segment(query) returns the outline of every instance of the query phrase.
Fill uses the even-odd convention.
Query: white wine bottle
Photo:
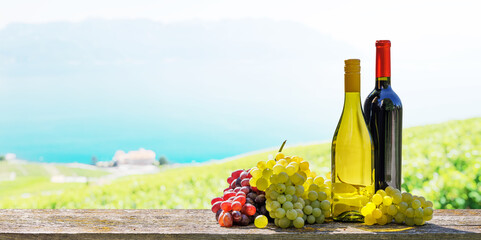
[[[374,150],[371,138],[362,112],[360,96],[360,59],[349,59],[345,61],[345,91],[344,108],[333,138],[331,151],[332,201],[332,213],[333,219],[337,221],[362,222],[363,218],[360,212],[361,207],[366,204],[374,192]]]

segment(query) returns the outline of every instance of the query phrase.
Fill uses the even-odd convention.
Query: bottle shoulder
[[[400,107],[402,107],[402,103],[400,98],[399,97],[390,86],[387,88],[379,89],[375,89],[370,93],[366,99],[366,103],[368,102],[372,103],[376,103],[379,105],[384,105],[384,103],[389,103],[390,105],[394,105]]]

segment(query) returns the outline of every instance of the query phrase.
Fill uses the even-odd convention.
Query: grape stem
[[[282,152],[283,148],[284,147],[287,140],[285,140],[282,144],[278,152]]]

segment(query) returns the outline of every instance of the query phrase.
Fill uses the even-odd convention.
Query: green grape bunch
[[[433,202],[425,200],[425,198],[421,196],[414,196],[407,192],[402,193],[398,190],[389,186],[384,190],[379,190],[372,196],[371,201],[362,207],[361,213],[364,217],[365,224],[370,225],[378,224],[383,225],[393,222],[400,224],[405,224],[409,226],[420,225],[424,225],[426,221],[432,220],[433,214]]]
[[[266,201],[266,207],[270,218],[274,219],[275,225],[284,228],[292,227],[301,228],[306,224],[322,223],[331,215],[330,188],[330,180],[326,180],[322,177],[317,175],[309,169],[309,163],[298,156],[286,156],[280,152],[275,157],[269,156],[267,161],[259,161],[256,166],[249,171],[251,175],[250,184],[260,190],[265,191]]]

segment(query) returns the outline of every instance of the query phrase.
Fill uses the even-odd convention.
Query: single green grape
[[[269,159],[266,164],[267,168],[268,168],[272,169],[273,167],[276,163],[276,161],[272,159]]]
[[[273,168],[273,172],[274,174],[278,174],[285,171],[285,167],[281,164],[278,163],[274,165]]]
[[[324,178],[321,176],[316,176],[314,179],[314,183],[318,185],[319,186],[324,184]]]
[[[309,191],[308,194],[308,198],[310,201],[314,201],[318,199],[318,195],[316,191]]]
[[[427,207],[423,209],[423,214],[424,216],[428,216],[433,215],[433,209],[431,207]]]
[[[317,185],[317,184],[314,183],[310,185],[308,189],[308,191],[312,191],[316,192],[316,195],[319,190],[320,189]]]
[[[316,207],[317,208],[313,208],[312,213],[313,216],[317,218],[318,217],[322,215],[322,211],[321,209]]]
[[[286,183],[289,179],[289,177],[287,173],[286,172],[282,172],[278,174],[278,181],[281,183]]]
[[[369,210],[371,213],[375,208],[376,210],[376,205],[372,202],[368,202],[366,205],[366,206]]]
[[[296,172],[296,168],[292,165],[289,164],[286,168],[286,174],[288,174],[288,176],[291,176],[295,174]]]
[[[272,176],[273,172],[274,171],[270,168],[267,168],[263,170],[262,173],[262,177],[266,178],[267,179],[268,179]]]
[[[382,212],[385,216],[387,214],[388,206],[386,206],[383,204],[382,203],[379,207],[379,208]]]
[[[407,203],[411,203],[413,199],[412,195],[409,193],[405,192],[403,193],[402,194],[402,201],[406,202]]]
[[[323,211],[327,211],[329,210],[330,212],[331,204],[328,200],[323,200],[322,202],[321,200],[321,204],[320,206]]]
[[[383,215],[381,210],[379,209],[375,209],[374,211],[373,209],[372,216],[374,219],[378,219],[382,217],[382,215]]]
[[[385,215],[387,216],[387,223],[392,223],[393,221],[393,216],[389,215]]]
[[[262,177],[263,178],[258,179],[256,183],[257,188],[262,191],[266,190],[268,186],[268,182],[267,179],[266,179]]]
[[[271,205],[271,209],[273,210],[277,210],[276,209],[281,207],[281,204],[277,201],[272,201],[270,205]]]
[[[365,215],[364,222],[366,225],[372,225],[376,223],[376,219],[371,215],[373,214],[368,214],[366,217]]]
[[[278,208],[274,211],[276,211],[276,218],[283,218],[285,216],[286,212],[283,208]]]
[[[314,224],[316,220],[314,216],[312,215],[308,215],[307,218],[307,222],[310,224]]]
[[[321,214],[319,217],[316,217],[316,222],[317,224],[321,224],[324,223],[325,219],[325,216]]]
[[[272,201],[268,200],[267,199],[265,207],[267,211],[270,211],[268,212],[272,211],[271,202]]]
[[[383,205],[388,206],[390,206],[391,205],[393,201],[392,197],[388,196],[384,196],[383,199]]]
[[[417,200],[413,200],[411,203],[412,208],[415,209],[420,208],[422,206],[420,201],[416,199]]]
[[[387,194],[384,190],[380,189],[375,193],[381,195],[383,197],[387,196]]]
[[[312,212],[313,208],[309,205],[308,205],[306,206],[305,206],[303,210],[305,214],[309,215],[313,213]]]
[[[284,166],[285,168],[288,164],[288,163],[286,159],[281,159],[277,161],[277,164],[280,164]]]
[[[296,187],[296,195],[298,196],[302,196],[302,195],[304,192],[304,187],[302,185],[298,185],[294,187]]]
[[[387,188],[386,186],[385,192],[388,194],[386,195],[392,196],[393,194],[394,188],[390,186],[389,186]]]
[[[269,211],[269,214],[270,218],[275,219],[277,219],[275,215],[275,211]]]
[[[423,210],[420,206],[418,209],[417,207],[414,211],[414,217],[421,218],[423,217]]]
[[[290,179],[292,182],[293,183],[297,185],[302,185],[303,183],[303,179],[302,179],[303,177],[298,173],[294,173],[291,177],[290,175]]]
[[[312,206],[310,207],[316,208],[320,208],[320,201],[316,200],[315,200],[313,201],[312,201],[310,205]]]
[[[255,218],[254,225],[258,228],[263,228],[267,226],[268,222],[268,221],[267,217],[263,215],[260,215]]]
[[[393,201],[391,201],[395,204],[398,204],[402,202],[402,197],[401,193],[395,193],[392,195]]]
[[[394,218],[395,222],[399,224],[403,223],[405,219],[405,215],[403,213],[399,212],[394,216]]]
[[[406,208],[405,214],[407,218],[413,218],[414,216],[414,209],[412,208],[408,208],[407,210]]]
[[[286,188],[285,184],[281,183],[277,183],[279,184],[276,184],[276,191],[279,193],[284,193],[286,189]]]
[[[433,216],[431,215],[427,215],[429,216],[424,215],[423,218],[424,221],[430,221],[431,220]]]
[[[382,215],[381,217],[376,219],[376,221],[379,225],[383,225],[387,224],[388,220],[386,215]]]
[[[319,191],[318,194],[318,200],[321,201],[325,200],[327,199],[327,195],[326,192],[322,191]]]
[[[390,205],[387,210],[387,213],[392,216],[395,216],[398,212],[398,211],[395,205]]]
[[[285,197],[286,197],[286,201],[293,201],[293,195],[286,194]]]
[[[414,218],[410,217],[407,217],[405,220],[406,225],[411,226],[415,225],[414,224]]]
[[[273,200],[276,200],[279,195],[280,194],[275,191],[271,191],[269,195],[269,198]]]
[[[305,222],[303,218],[301,217],[297,217],[293,222],[294,227],[296,228],[300,228],[304,227]]]
[[[299,168],[303,171],[305,171],[309,169],[309,162],[305,161],[301,161],[299,164]]]
[[[291,165],[295,167],[295,170],[296,172],[299,171],[299,163],[294,161],[290,162],[289,165]]]
[[[397,189],[394,189],[392,192],[393,195],[398,193],[401,194],[401,191]]]
[[[424,197],[422,196],[421,196],[417,199],[420,201],[422,208],[424,206],[426,201]]]
[[[296,189],[295,186],[290,186],[286,187],[285,193],[290,195],[294,195],[296,193]]]
[[[322,209],[323,211],[323,215],[324,213],[325,218],[329,218],[331,214],[331,210],[330,209],[326,210]]]
[[[397,206],[399,207],[399,211],[402,211],[400,212],[405,213],[406,209],[407,211],[408,205],[406,202],[402,202]]]
[[[294,203],[294,207],[293,205],[294,209],[303,209],[303,205],[299,202]]]
[[[263,160],[259,161],[257,164],[257,168],[261,170],[265,169],[267,165],[267,162]]]
[[[277,174],[272,174],[269,178],[270,183],[274,185],[272,186],[275,187],[275,184],[279,183],[278,181]]]
[[[368,214],[372,214],[372,211],[369,210],[371,209],[366,206],[365,206],[361,208],[361,213],[363,216],[367,216]]]
[[[293,207],[294,207],[292,202],[288,201],[287,201],[282,204],[282,208],[287,211],[288,210],[293,209]]]
[[[379,194],[374,194],[372,198],[372,202],[377,205],[380,205],[383,201],[383,197]]]
[[[296,219],[298,214],[296,210],[292,209],[289,209],[286,213],[286,217],[290,220],[294,220]]]
[[[282,204],[287,201],[286,196],[281,194],[281,196],[280,194],[277,198],[277,201]]]
[[[278,224],[279,222],[279,227],[284,228],[288,228],[290,226],[291,222],[291,220],[290,220],[286,217],[282,217],[284,218],[280,218]]]

